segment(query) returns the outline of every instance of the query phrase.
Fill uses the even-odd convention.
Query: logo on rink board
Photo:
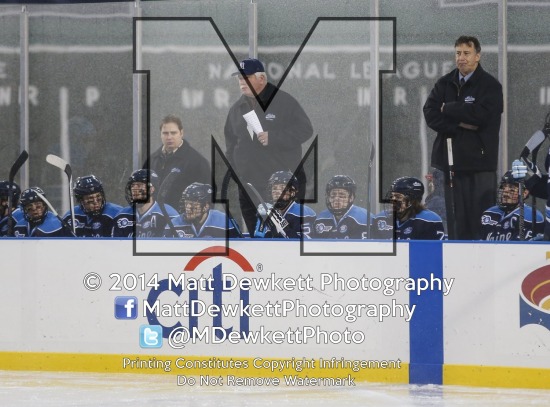
[[[520,293],[520,327],[531,324],[541,325],[550,330],[550,265],[536,269],[525,277],[522,283]]]
[[[218,264],[213,267],[211,276],[207,278],[196,278],[188,277],[182,273],[181,280],[167,279],[159,281],[158,288],[151,290],[147,298],[148,305],[152,308],[157,303],[160,296],[167,292],[172,292],[181,297],[185,287],[188,293],[187,298],[180,299],[190,304],[197,303],[199,292],[211,292],[212,304],[221,309],[223,301],[223,294],[231,290],[228,280],[224,279],[223,267],[228,260],[244,272],[253,272],[254,270],[250,262],[234,249],[228,248],[228,256],[205,255],[200,253],[214,253],[227,250],[225,247],[209,247],[191,258],[184,268],[185,273],[194,271],[207,260],[214,258]],[[180,321],[170,326],[161,323],[156,315],[148,309],[146,313],[149,325],[158,325],[162,327],[162,336],[167,339],[173,331],[183,326]],[[223,330],[227,335],[233,331],[233,327],[223,328],[223,316],[219,313],[212,317],[212,327],[219,335]],[[246,334],[249,329],[249,315],[240,315],[239,320],[239,331]],[[239,291],[239,301],[245,308],[249,303],[249,290],[241,287]],[[198,329],[198,317],[190,314],[188,318],[188,328],[191,332]]]

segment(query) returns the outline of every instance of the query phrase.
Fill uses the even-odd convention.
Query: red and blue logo
[[[535,270],[527,275],[523,281],[521,286],[520,297],[520,327],[531,324],[541,325],[550,330],[550,264]]]
[[[213,267],[211,271],[212,275],[212,284],[205,291],[211,292],[211,300],[213,304],[221,308],[223,303],[223,293],[231,290],[226,285],[223,276],[222,266],[232,268],[244,272],[253,272],[254,269],[248,260],[238,252],[233,249],[220,246],[213,246],[203,250],[189,260],[184,268],[184,272],[193,272],[202,264],[208,260],[214,258],[218,264]],[[163,292],[171,291],[181,298],[185,288],[181,285],[172,285],[168,279],[160,281],[157,289],[152,289],[149,294],[147,300],[151,307]],[[154,314],[147,312],[147,318],[150,325],[158,325],[162,326],[162,333],[164,338],[168,338],[172,330],[176,329],[182,326],[181,321],[170,327],[162,325]],[[228,333],[233,332],[233,327],[224,328],[221,314],[212,317],[211,327],[223,329]],[[246,314],[240,317],[238,332],[245,334],[249,333],[249,318]],[[241,288],[239,291],[239,297],[243,307],[249,306],[249,291]],[[186,298],[189,304],[191,304],[198,299],[199,289],[189,289]],[[188,328],[191,330],[198,328],[198,318],[195,316],[188,316]]]

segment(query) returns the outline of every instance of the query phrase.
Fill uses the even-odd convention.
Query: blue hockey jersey
[[[322,211],[317,217],[315,221],[311,237],[323,239],[368,239],[368,224],[370,221],[370,217],[366,209],[352,205],[346,213],[337,222],[334,215],[328,210]]]
[[[24,218],[17,223],[14,229],[14,233],[15,237],[72,237],[72,232],[68,227],[64,227],[60,220],[52,213],[48,211],[43,221],[37,224],[29,222]]]
[[[4,216],[0,221],[0,237],[4,237],[8,235],[9,227],[8,220],[8,216]],[[24,215],[22,210],[18,207],[12,212],[13,226],[14,227],[19,221],[24,220]]]
[[[509,213],[507,213],[497,206],[493,206],[485,211],[481,218],[482,236],[482,240],[493,241],[519,241],[519,224],[520,212],[519,207]],[[525,240],[530,240],[534,237],[532,232],[533,216],[532,206],[524,205],[524,226]],[[544,218],[541,212],[536,210],[535,235],[544,232]]]
[[[85,214],[80,206],[75,208],[75,231],[77,237],[111,237],[115,223],[114,220],[115,216],[121,211],[122,207],[118,205],[107,202],[104,207],[102,213],[96,216],[92,216]],[[63,220],[72,227],[72,220],[70,210],[64,215]]]
[[[430,210],[424,209],[415,216],[410,218],[403,222],[396,220],[396,240],[444,240],[445,236],[443,224],[440,216]],[[391,239],[393,236],[393,222],[391,216],[387,216],[386,212],[381,212],[373,218],[372,230],[374,239]]]
[[[116,216],[114,220],[113,237],[133,237],[134,223],[136,228],[136,237],[140,238],[163,237],[168,222],[161,210],[157,201],[145,213],[140,215],[138,211],[135,215],[133,206],[124,207]],[[174,218],[178,216],[177,211],[169,205],[165,205],[166,211],[170,218]]]
[[[282,216],[289,224],[283,229],[288,238],[299,238],[303,235],[304,238],[309,239],[311,238],[311,229],[315,220],[316,214],[312,209],[307,206],[292,202]],[[275,230],[272,230],[269,220],[264,223],[262,219],[258,219],[254,233],[254,237],[277,238],[281,238],[284,237]]]
[[[202,226],[197,230],[195,226],[190,222],[186,221],[182,214],[173,219],[173,224],[179,238],[226,238],[226,214],[218,210],[210,209],[206,219]],[[234,238],[239,237],[239,234],[232,223],[229,222],[227,230],[227,236],[230,238]],[[165,232],[165,236],[172,237],[173,232],[169,226],[167,226]]]

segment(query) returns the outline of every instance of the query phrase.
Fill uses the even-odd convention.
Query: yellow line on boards
[[[487,387],[521,388],[542,389],[550,389],[550,369],[513,367],[481,366],[459,365],[443,365],[443,385],[457,385]]]
[[[328,359],[324,360],[300,358],[254,358],[202,356],[145,355],[127,354],[99,354],[20,352],[0,352],[0,370],[37,371],[65,371],[111,373],[168,374],[174,374],[195,376],[202,375],[233,375],[243,377],[282,377],[286,375],[315,378],[324,377],[343,377],[350,375],[356,381],[408,383],[409,373],[409,364],[393,361],[347,361],[345,367],[340,363],[343,359]]]

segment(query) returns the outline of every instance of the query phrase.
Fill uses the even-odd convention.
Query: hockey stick
[[[72,228],[73,234],[76,234],[75,223],[75,214],[73,198],[72,181],[72,169],[69,163],[60,157],[50,154],[46,156],[46,161],[50,164],[64,171],[68,178],[69,197],[70,211],[71,212]]]
[[[527,142],[525,146],[520,155],[520,159],[523,159],[525,163],[530,153],[532,157],[531,162],[536,168],[537,155],[540,148],[542,144],[546,139],[546,135],[550,133],[550,111],[546,116],[543,131],[539,130],[535,132]],[[536,221],[537,203],[536,198],[533,194],[531,198],[532,206],[532,233],[535,237],[536,227]],[[522,200],[523,196],[520,197]]]
[[[524,227],[525,219],[525,205],[523,197],[523,178],[518,180],[519,202],[519,240],[524,242],[525,238],[525,225]]]
[[[531,137],[527,142],[520,155],[520,158],[525,158],[535,150],[539,148],[540,146],[544,141],[546,137],[544,133],[540,130],[537,130]]]
[[[447,223],[448,229],[448,233],[451,240],[457,239],[456,232],[456,220],[455,203],[454,180],[453,178],[454,174],[453,165],[454,167],[452,144],[452,139],[447,137],[447,148],[449,171],[448,175],[449,177],[450,198],[450,203],[451,213],[447,215],[448,222]]]
[[[221,194],[220,198],[223,203],[228,201],[228,196],[229,185],[230,181],[233,176],[232,170],[228,169],[223,179],[222,184]],[[227,203],[226,210],[226,214],[229,220],[240,238],[244,238],[244,237],[236,221],[230,212],[229,208],[229,204]]]
[[[59,216],[57,212],[47,198],[41,193],[33,189],[33,190],[48,207],[52,214],[57,217],[63,227],[64,228],[70,232],[73,237],[77,237],[74,231],[75,224],[72,228]],[[74,218],[73,221],[74,222]]]
[[[20,169],[28,159],[28,154],[26,150],[23,150],[15,161],[10,169],[9,176],[9,181],[8,188],[9,186],[8,203],[8,220],[7,218],[8,226],[8,236],[13,236],[14,228],[14,219],[12,218],[13,206],[12,191],[14,180],[16,175]]]
[[[270,220],[273,225],[276,229],[277,233],[278,233],[284,238],[288,238],[286,233],[279,220],[275,218],[274,213],[270,213],[270,209],[254,186],[250,183],[247,183],[250,189],[265,211],[265,215],[262,213],[258,212],[264,223],[269,220]]]
[[[177,231],[166,209],[165,204],[166,197],[170,188],[171,188],[177,176],[181,172],[176,168],[175,168],[167,175],[159,188],[158,197],[157,201],[163,215],[166,219],[168,225],[172,233],[173,237],[178,237]]]
[[[375,147],[374,142],[371,145],[371,151],[367,171],[367,202],[366,200],[367,208],[366,206],[368,216],[367,223],[368,221],[367,230],[367,237],[371,239],[371,219],[372,215],[370,201],[371,203],[371,188],[372,184],[371,180],[372,172],[372,167],[374,163]]]
[[[537,209],[537,199],[534,194],[531,196],[532,214],[532,223],[531,228],[533,237],[536,236],[536,225],[537,213],[536,215]],[[541,144],[540,144],[532,150],[532,155],[531,153],[532,159],[532,163],[536,166],[537,157]]]

